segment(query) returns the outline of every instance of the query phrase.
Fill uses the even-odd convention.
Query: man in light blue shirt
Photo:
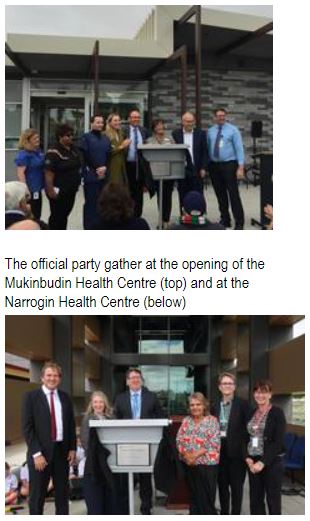
[[[231,219],[229,211],[229,199],[235,222],[235,229],[243,229],[244,223],[244,214],[238,188],[238,179],[244,178],[244,152],[241,134],[237,127],[227,122],[226,119],[227,111],[222,108],[214,110],[214,120],[215,124],[208,130],[207,138],[209,159],[209,171],[213,187],[215,191],[221,216],[221,222],[226,228],[231,226]]]

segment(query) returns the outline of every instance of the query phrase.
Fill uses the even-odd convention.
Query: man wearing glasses
[[[221,398],[214,406],[213,413],[218,419],[220,424],[221,446],[218,480],[221,515],[226,515],[231,514],[240,515],[242,506],[243,488],[246,472],[246,468],[242,452],[242,446],[246,443],[247,435],[246,427],[250,412],[248,402],[240,398],[235,396],[236,382],[235,375],[225,372],[219,375],[218,382],[219,390],[221,394]]]
[[[126,383],[128,387],[127,391],[121,394],[116,397],[114,410],[117,419],[154,419],[164,417],[156,395],[143,386],[143,378],[140,369],[136,368],[129,368],[126,373]],[[140,492],[141,506],[140,510],[142,515],[150,515],[152,506],[152,494],[151,473],[144,473],[139,475]]]

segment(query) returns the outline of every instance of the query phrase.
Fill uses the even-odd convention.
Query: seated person
[[[69,479],[74,479],[79,477],[83,477],[83,472],[81,476],[80,474],[80,463],[82,463],[81,469],[83,469],[83,461],[85,458],[85,451],[83,447],[82,448],[81,440],[80,436],[77,436],[77,447],[75,464],[71,466],[70,467],[69,475]]]
[[[203,194],[197,191],[190,191],[185,195],[183,199],[182,216],[177,224],[173,225],[170,229],[177,230],[194,230],[198,229],[203,230],[225,230],[224,226],[218,223],[213,223],[208,220],[206,216],[207,206]]]
[[[96,229],[125,230],[150,230],[148,223],[143,218],[134,216],[134,201],[131,199],[129,191],[127,187],[120,183],[110,182],[103,189],[99,197],[99,206],[100,222]]]
[[[16,476],[12,473],[11,473],[9,464],[5,461],[5,504],[8,505],[14,505],[17,503],[18,493],[18,481]]]
[[[21,497],[27,499],[29,496],[29,471],[27,462],[25,462],[22,466],[20,472],[20,488],[19,492]]]
[[[41,231],[41,228],[39,223],[33,220],[29,219],[23,219],[23,220],[15,222],[6,228],[8,230],[30,230]]]
[[[269,204],[267,204],[264,208],[264,214],[267,219],[269,219],[269,223],[264,227],[268,230],[273,230],[273,206]]]
[[[17,181],[13,181],[5,183],[5,228],[7,228],[11,225],[19,221],[31,218],[30,195],[29,191],[25,183]]]

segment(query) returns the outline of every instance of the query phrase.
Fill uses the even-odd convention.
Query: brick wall
[[[272,74],[265,72],[244,71],[232,70],[228,71],[210,70],[205,69],[202,73],[202,88],[201,92],[202,102],[202,127],[205,128],[212,123],[212,109],[217,106],[223,106],[229,110],[229,121],[237,125],[242,133],[247,155],[252,152],[251,124],[252,120],[263,120],[263,138],[257,140],[257,144],[263,151],[272,150],[272,96]],[[153,117],[162,117],[166,121],[169,131],[177,126],[180,119],[180,68],[175,68],[159,72],[153,77],[151,99]],[[188,110],[195,110],[195,83],[194,68],[189,68],[187,87],[188,91]]]

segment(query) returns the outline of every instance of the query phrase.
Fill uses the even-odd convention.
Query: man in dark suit
[[[247,432],[246,428],[250,410],[248,402],[235,396],[236,380],[233,374],[224,372],[220,375],[218,381],[221,398],[216,404],[212,412],[218,419],[220,424],[221,442],[221,447],[218,480],[221,515],[230,514],[240,515],[242,506],[243,488],[246,472],[246,467],[243,455],[243,449],[247,439]]]
[[[151,392],[145,387],[142,386],[143,382],[142,372],[136,368],[129,368],[126,374],[126,382],[129,389],[116,397],[114,409],[116,418],[121,419],[154,419],[164,417],[159,403],[155,394]],[[150,515],[152,506],[152,494],[151,473],[145,473],[139,474],[140,492],[141,506],[140,510],[142,515]]]
[[[195,118],[194,114],[190,112],[185,112],[182,117],[182,128],[176,129],[172,132],[172,136],[176,144],[185,144],[189,147],[186,156],[185,179],[178,182],[180,208],[182,208],[183,199],[187,192],[194,191],[203,192],[203,180],[206,175],[206,169],[208,160],[207,155],[207,141],[206,132],[195,127]]]
[[[29,469],[30,486],[29,509],[31,515],[43,515],[44,503],[49,482],[52,476],[55,493],[55,507],[57,515],[63,514],[68,516],[69,512],[68,494],[69,490],[69,465],[73,464],[75,459],[76,443],[75,424],[71,400],[66,393],[58,389],[61,379],[61,369],[55,362],[48,362],[43,366],[41,378],[42,384],[41,388],[30,392],[25,395],[22,410],[22,429],[28,447],[27,458]]]
[[[143,185],[141,181],[141,176],[139,176],[138,167],[138,157],[137,146],[144,143],[149,136],[147,129],[146,129],[140,125],[141,121],[141,117],[140,112],[136,109],[130,111],[128,118],[128,125],[124,130],[125,137],[131,140],[128,150],[126,161],[126,169],[128,180],[130,193],[135,205],[135,217],[141,217],[143,209]]]

